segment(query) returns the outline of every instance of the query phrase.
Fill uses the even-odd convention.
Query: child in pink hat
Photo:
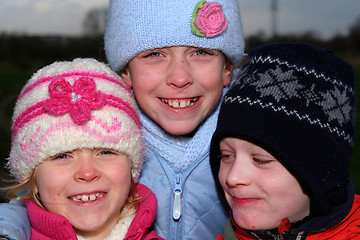
[[[136,104],[129,90],[118,76],[105,65],[92,59],[76,59],[71,62],[56,62],[39,70],[25,85],[16,103],[13,117],[11,150],[8,164],[11,174],[20,182],[8,191],[8,197],[24,199],[31,225],[31,239],[39,240],[44,239],[162,239],[153,231],[149,233],[148,229],[154,220],[157,207],[156,197],[148,188],[141,184],[137,184],[143,163],[143,142]]]

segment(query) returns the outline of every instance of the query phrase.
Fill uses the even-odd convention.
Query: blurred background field
[[[24,83],[39,69],[55,61],[70,60],[79,57],[91,57],[106,62],[103,46],[103,35],[106,19],[106,7],[91,9],[83,15],[82,34],[70,35],[56,33],[46,34],[2,30],[2,26],[0,25],[0,165],[0,178],[5,179],[10,178],[4,166],[10,150],[10,134],[11,116],[16,99]],[[309,27],[309,31],[292,32],[288,31],[281,31],[281,25],[277,24],[277,11],[282,6],[271,5],[269,11],[266,31],[250,31],[245,35],[246,41],[246,52],[260,45],[271,42],[289,42],[302,41],[309,42],[332,51],[352,64],[355,72],[355,78],[357,107],[356,124],[357,124],[354,149],[351,165],[351,179],[355,184],[356,192],[360,194],[360,8],[356,18],[339,33],[324,37]],[[250,10],[242,15],[246,31],[246,22],[254,21],[249,14]],[[0,24],[4,24],[1,15],[4,15],[0,9]],[[239,0],[240,4],[247,1],[252,3],[255,1],[245,0]],[[0,197],[0,203],[6,200]],[[77,2],[74,0],[65,0],[69,2]],[[270,2],[275,5],[276,0]],[[29,0],[23,2],[31,2]],[[303,1],[309,3],[311,1]]]

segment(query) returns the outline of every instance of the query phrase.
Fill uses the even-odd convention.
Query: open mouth
[[[194,97],[196,98],[188,99],[168,99],[160,98],[161,100],[169,106],[175,108],[185,108],[193,106],[195,103],[195,102],[199,100],[199,97]]]
[[[94,193],[90,194],[82,194],[69,197],[74,201],[79,202],[88,202],[95,201],[100,198],[105,194],[101,193]]]

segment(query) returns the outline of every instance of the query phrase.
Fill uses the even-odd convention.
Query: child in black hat
[[[212,139],[210,157],[211,166],[214,174],[219,180],[231,209],[231,219],[226,226],[224,235],[219,235],[218,239],[360,239],[360,197],[354,193],[353,185],[349,180],[349,168],[354,139],[355,106],[353,69],[349,64],[332,53],[306,43],[287,43],[285,44],[271,44],[255,49],[250,53],[248,63],[243,66],[241,73],[226,95],[221,107],[217,128]]]

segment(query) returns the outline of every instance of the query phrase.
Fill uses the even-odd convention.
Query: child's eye
[[[98,154],[99,155],[117,155],[122,154],[114,150],[108,149],[99,149]]]
[[[56,155],[50,159],[53,159],[51,160],[65,159],[71,157],[66,153],[62,153],[60,154]]]
[[[99,154],[104,155],[108,155],[114,153],[110,151],[103,151]]]
[[[221,161],[226,162],[230,161],[235,158],[234,157],[234,156],[227,154],[222,154],[218,157]]]
[[[263,159],[255,158],[254,156],[253,161],[260,165],[268,164],[274,161],[274,160],[267,159]]]
[[[159,52],[151,52],[147,54],[143,57],[159,57],[163,55]]]
[[[211,54],[207,51],[203,50],[199,50],[195,52],[195,55],[206,55]]]
[[[110,150],[103,150],[99,152],[99,155],[107,155],[114,154],[114,152]]]

